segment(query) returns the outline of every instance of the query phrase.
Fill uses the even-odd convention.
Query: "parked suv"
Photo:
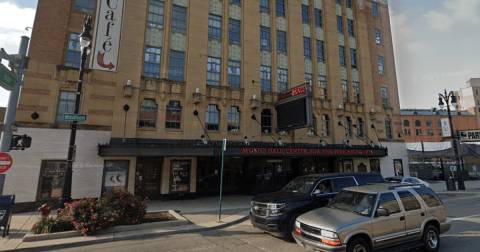
[[[375,251],[379,250],[386,251],[391,251],[395,248],[405,250],[423,246],[426,251],[433,252],[438,251],[440,244],[440,234],[450,230],[450,222],[446,220],[446,213],[444,205],[437,195],[430,188],[419,185],[394,185],[386,184],[368,185],[346,188],[339,193],[326,207],[309,212],[298,217],[296,221],[293,236],[299,245],[312,251]]]
[[[367,184],[368,183],[379,183],[384,182],[383,175],[376,173],[338,173],[334,174],[315,174],[298,177],[293,180],[280,191],[272,193],[260,195],[252,199],[251,203],[250,220],[254,227],[261,229],[277,237],[284,237],[293,241],[292,233],[295,219],[300,215],[308,211],[321,207],[326,206],[333,197],[345,187]]]

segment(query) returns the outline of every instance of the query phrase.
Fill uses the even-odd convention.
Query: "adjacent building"
[[[475,115],[478,123],[480,126],[480,93],[479,95],[480,87],[480,78],[472,78],[467,81],[467,87],[462,88],[454,94],[458,97],[458,105],[460,110],[467,110],[471,113]]]

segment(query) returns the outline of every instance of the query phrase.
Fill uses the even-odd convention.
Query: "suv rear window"
[[[358,183],[361,185],[369,183],[381,183],[385,182],[385,180],[381,174],[373,173],[369,174],[367,174],[357,175],[355,176]]]
[[[400,196],[402,203],[405,209],[405,211],[409,211],[414,210],[421,209],[421,205],[420,204],[413,194],[407,191],[398,191],[398,195]]]
[[[438,206],[443,205],[442,201],[440,199],[430,188],[425,187],[421,187],[419,188],[413,188],[413,190],[419,194],[419,195],[429,207],[434,207]]]
[[[343,188],[357,185],[353,177],[346,177],[342,178],[336,178],[332,179],[335,192],[340,192]]]

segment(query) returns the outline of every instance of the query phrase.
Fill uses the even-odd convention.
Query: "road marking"
[[[475,214],[477,215],[465,216],[467,217],[453,218],[454,219],[447,218],[448,220],[453,221],[465,219],[475,217],[480,216],[480,214]]]

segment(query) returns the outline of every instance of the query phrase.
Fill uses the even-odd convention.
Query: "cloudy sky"
[[[430,108],[438,106],[438,92],[457,90],[466,86],[466,81],[471,78],[480,78],[480,0],[389,0],[391,22],[396,60],[397,74],[401,105],[401,109],[412,108]],[[10,54],[17,54],[21,35],[30,36],[31,31],[25,31],[26,26],[32,28],[37,0],[0,0],[0,47],[4,48]],[[9,92],[0,87],[0,106],[7,106]]]

